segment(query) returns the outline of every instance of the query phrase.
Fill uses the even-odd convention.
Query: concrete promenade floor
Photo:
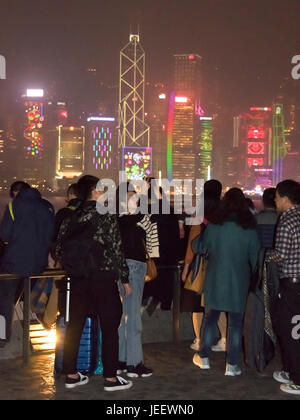
[[[192,363],[193,351],[189,349],[190,341],[183,341],[178,344],[166,343],[144,344],[145,364],[154,369],[154,375],[149,378],[134,379],[134,386],[129,390],[120,392],[108,393],[103,390],[103,377],[92,376],[88,385],[72,390],[64,390],[64,379],[55,380],[52,374],[54,359],[53,353],[36,353],[31,357],[29,365],[24,368],[21,359],[0,361],[0,400],[109,400],[113,402],[119,400],[155,400],[159,401],[178,400],[300,400],[300,397],[286,394],[280,391],[279,386],[272,378],[273,369],[277,369],[281,366],[277,357],[262,375],[242,365],[243,373],[240,377],[224,377],[224,353],[213,353],[211,360],[211,371],[202,371]]]

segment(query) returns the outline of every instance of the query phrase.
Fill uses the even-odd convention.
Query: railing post
[[[29,360],[30,350],[30,303],[31,285],[31,281],[30,277],[26,277],[25,279],[24,277],[24,294],[23,317],[23,360],[25,365],[27,365]]]
[[[174,271],[173,293],[173,342],[177,344],[180,340],[180,288],[181,284],[180,281],[181,271],[181,267],[179,264]]]

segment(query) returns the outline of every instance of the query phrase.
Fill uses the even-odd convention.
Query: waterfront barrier
[[[12,281],[23,280],[23,329],[22,352],[23,361],[26,366],[28,363],[31,352],[30,347],[30,306],[31,284],[32,280],[37,279],[48,278],[50,277],[57,280],[60,280],[66,277],[66,272],[58,269],[47,269],[42,274],[29,277],[22,277],[11,274],[1,273],[0,276],[0,280],[10,280]],[[181,273],[182,267],[179,263],[178,265],[166,266],[160,266],[160,270],[168,269],[173,271],[174,274],[173,291],[172,324],[173,324],[173,342],[178,343],[180,339],[180,305]]]

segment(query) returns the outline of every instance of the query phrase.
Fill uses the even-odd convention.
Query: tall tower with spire
[[[124,154],[126,151],[126,158],[131,165],[133,155],[138,159],[138,162],[134,162],[135,165],[136,177],[141,177],[148,174],[138,170],[139,169],[146,168],[144,159],[148,160],[149,168],[146,169],[150,174],[151,170],[150,127],[144,122],[145,113],[144,108],[145,86],[145,53],[140,43],[140,39],[139,30],[134,33],[130,33],[129,42],[120,52],[120,68],[119,91],[119,124],[118,143],[120,152],[122,149],[123,163],[124,170]],[[140,151],[143,155],[140,160],[136,156]],[[132,175],[129,170],[128,176]],[[141,150],[145,147],[145,151]],[[133,149],[141,149],[136,151]]]

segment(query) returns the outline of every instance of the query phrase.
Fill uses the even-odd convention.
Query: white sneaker
[[[238,365],[231,365],[227,363],[226,365],[225,376],[237,376],[241,375],[242,372]]]
[[[221,338],[216,345],[212,346],[212,351],[217,352],[226,352],[226,340],[225,338]]]
[[[195,339],[191,345],[190,346],[191,349],[196,351],[200,351],[201,343],[200,344],[200,339],[195,338]]]
[[[274,371],[273,376],[274,379],[278,382],[282,384],[290,384],[291,382],[289,375],[289,373],[284,371]]]
[[[193,358],[193,363],[201,369],[210,369],[210,363],[208,358],[201,358],[199,354],[196,353]]]
[[[66,377],[65,388],[68,389],[72,389],[78,386],[81,386],[86,384],[89,382],[89,378],[79,372],[77,373],[77,377],[76,379],[70,378],[68,376]]]
[[[280,387],[281,391],[291,394],[298,395],[300,395],[300,386],[298,385],[296,385],[292,382],[288,383],[290,384],[282,384]]]

